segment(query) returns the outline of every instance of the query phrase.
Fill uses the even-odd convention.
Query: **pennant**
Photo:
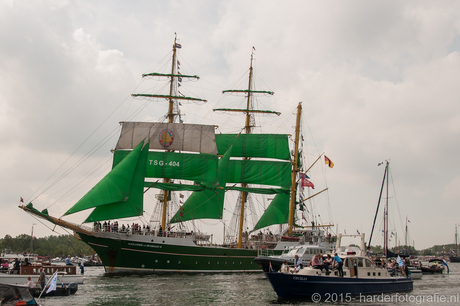
[[[179,198],[184,198],[184,196],[181,192],[179,196],[181,197]]]
[[[304,173],[300,173],[300,177],[303,178],[310,179],[310,177],[308,177],[308,175]]]
[[[181,48],[182,47],[181,44],[177,43],[175,45],[176,48]]]
[[[181,65],[179,60],[177,60],[177,64],[180,65]]]
[[[24,201],[22,197],[20,197],[20,202],[23,203],[24,203]]]
[[[334,166],[334,164],[327,156],[323,156],[325,157],[325,164],[329,166],[331,168],[335,167]]]
[[[302,178],[301,186],[304,187],[312,187],[310,188],[314,189],[314,184],[312,182],[305,178]]]

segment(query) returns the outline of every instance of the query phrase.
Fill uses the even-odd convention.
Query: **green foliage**
[[[61,257],[66,257],[67,255],[76,256],[81,256],[92,255],[93,253],[92,249],[87,245],[81,241],[70,235],[63,235],[59,236],[51,236],[39,238],[34,237],[32,244],[33,248],[32,253],[35,253],[40,256]],[[5,235],[4,239],[0,239],[0,250],[8,249],[16,253],[31,252],[31,236],[29,235],[23,234],[13,238],[9,235]]]

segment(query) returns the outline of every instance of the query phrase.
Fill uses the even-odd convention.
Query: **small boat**
[[[0,297],[1,305],[18,305],[16,306],[23,305],[38,305],[34,298],[31,294],[28,286],[6,284],[0,283]]]
[[[453,254],[449,256],[450,262],[460,262],[460,256],[458,250],[458,239],[457,226],[456,224],[455,231],[455,243],[456,247],[455,252],[452,251]]]
[[[445,269],[444,262],[442,259],[432,259],[430,260],[429,260],[427,265],[421,265],[421,269],[424,275],[425,274],[442,274]]]
[[[68,285],[58,285],[56,286],[56,290],[53,290],[47,293],[46,290],[42,292],[44,290],[39,287],[37,287],[29,290],[34,297],[40,297],[61,296],[67,296],[75,294],[78,289],[78,285],[74,283],[72,283]]]
[[[354,252],[337,252],[344,263],[343,266],[343,277],[340,277],[338,270],[333,270],[329,273],[323,270],[312,267],[303,267],[297,273],[269,272],[264,272],[279,298],[289,299],[294,298],[304,298],[311,299],[316,302],[323,298],[334,296],[341,296],[348,301],[351,301],[351,296],[384,293],[409,291],[413,290],[413,281],[411,277],[405,276],[391,276],[389,272],[383,268],[376,267],[369,257],[365,256],[364,239],[364,234],[361,234],[361,244],[360,251],[355,254],[348,254]],[[356,235],[343,235],[339,234],[337,244],[339,245],[341,238],[345,236],[358,236]]]
[[[60,277],[64,285],[68,285],[72,283],[83,284],[83,275],[77,273],[77,267],[68,265],[58,265],[46,263],[33,262],[30,263],[26,261],[18,265],[17,271],[14,267],[4,273],[0,273],[0,283],[17,285],[21,285],[27,283],[27,277],[31,276],[33,282],[37,282],[40,274],[41,266],[48,277],[53,274],[59,269]]]

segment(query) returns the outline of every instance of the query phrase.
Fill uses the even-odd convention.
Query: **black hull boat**
[[[30,289],[32,296],[37,297],[41,297],[62,296],[67,296],[75,294],[78,289],[78,285],[74,283],[69,284],[71,285],[65,286],[58,286],[57,285],[56,290],[51,291],[48,293],[46,293],[46,289],[42,294],[42,289],[40,288],[36,288]]]
[[[444,261],[440,259],[431,259],[428,263],[428,265],[421,265],[420,269],[422,270],[423,274],[442,274],[446,267]]]
[[[288,299],[300,299],[305,298],[310,299],[325,298],[332,297],[333,295],[342,297],[344,301],[349,297],[353,296],[385,293],[409,291],[413,290],[413,279],[404,277],[396,278],[392,277],[384,278],[338,277],[331,276],[303,275],[272,272],[265,272],[266,275],[279,298]]]
[[[406,275],[396,276],[392,276],[387,269],[376,266],[365,253],[364,234],[361,234],[361,246],[356,248],[356,250],[347,250],[343,247],[339,247],[341,238],[345,236],[354,237],[358,235],[345,235],[339,234],[337,243],[336,252],[343,264],[343,273],[341,277],[337,268],[333,267],[327,271],[325,266],[305,266],[299,269],[287,268],[283,267],[281,272],[270,271],[265,274],[279,298],[286,299],[310,299],[315,302],[324,301],[329,298],[337,297],[346,302],[351,302],[351,296],[411,291],[413,288],[413,281],[411,277]]]

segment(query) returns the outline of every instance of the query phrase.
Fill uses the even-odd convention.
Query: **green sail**
[[[200,182],[210,182],[216,179],[217,173],[218,156],[210,154],[195,154],[183,153],[165,152],[149,151],[147,159],[145,177],[154,178],[162,178],[179,179]],[[124,159],[131,151],[119,150],[114,151],[113,168]]]
[[[289,214],[290,196],[289,194],[277,194],[264,213],[254,228],[254,231],[271,225],[288,223]]]
[[[91,208],[97,207],[85,222],[90,222],[141,215],[143,204],[143,187],[145,171],[145,166],[148,149],[148,143],[142,150],[143,142],[141,142],[128,156],[113,169],[81,199],[63,215],[67,215]]]
[[[223,155],[227,150],[230,145],[233,145],[232,153],[232,157],[247,157],[270,158],[286,160],[290,160],[290,155],[288,139],[288,135],[280,134],[239,134],[241,135],[233,134],[216,134],[216,142],[219,154]]]
[[[217,185],[214,190],[210,188],[203,191],[195,192],[191,195],[174,216],[170,222],[174,223],[196,219],[221,219],[223,214],[225,191],[218,187],[224,187],[226,184],[227,173],[229,166],[232,147],[230,147],[218,163],[218,177],[219,178],[207,185]]]
[[[286,162],[251,160],[231,160],[228,168],[227,179],[227,183],[238,183],[255,184],[275,186],[279,186],[285,188],[290,188],[291,182],[291,163]]]

